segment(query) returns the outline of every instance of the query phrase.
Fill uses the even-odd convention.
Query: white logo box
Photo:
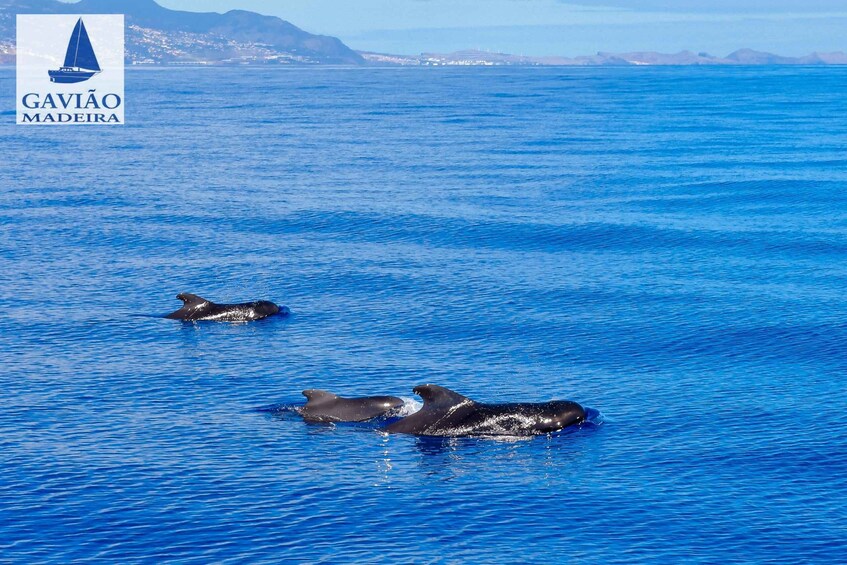
[[[124,16],[115,14],[39,15],[18,14],[17,19],[17,74],[16,78],[17,100],[17,123],[31,125],[63,125],[78,124],[94,125],[124,124]]]

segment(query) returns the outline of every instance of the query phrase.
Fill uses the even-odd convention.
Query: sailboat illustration
[[[80,17],[74,28],[70,38],[63,66],[58,70],[48,70],[51,82],[62,83],[78,83],[89,79],[101,70],[82,19]]]

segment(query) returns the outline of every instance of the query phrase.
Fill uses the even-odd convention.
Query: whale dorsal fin
[[[308,400],[307,404],[312,404],[330,401],[339,398],[334,394],[327,391],[313,389],[303,390],[302,393]]]
[[[181,300],[186,307],[196,307],[205,304],[212,304],[212,302],[206,299],[194,294],[188,293],[181,293],[177,295],[177,299]]]
[[[421,397],[424,401],[424,408],[432,406],[452,406],[467,402],[473,402],[472,400],[456,392],[441,386],[430,384],[426,384],[414,387],[413,392]]]
[[[418,411],[386,427],[385,430],[390,433],[408,433],[422,435],[442,435],[453,428],[474,412],[476,403],[470,399],[449,389],[436,385],[427,384],[414,387],[413,392],[421,397],[424,401],[423,407]]]

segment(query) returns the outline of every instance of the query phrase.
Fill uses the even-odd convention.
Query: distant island
[[[154,0],[82,0],[73,4],[50,0],[0,0],[0,64],[15,64],[15,15],[19,13],[122,13],[126,15],[126,62],[130,65],[328,65],[415,66],[661,66],[684,65],[847,65],[847,54],[842,52],[814,53],[800,57],[788,57],[743,48],[723,57],[701,52],[684,51],[674,54],[651,52],[607,53],[574,57],[534,57],[476,50],[468,50],[445,54],[425,53],[418,55],[401,55],[355,51],[335,37],[311,34],[280,18],[242,10],[234,10],[224,13],[201,13],[171,10],[158,5]]]
[[[395,55],[366,52],[359,52],[368,63],[386,65],[428,66],[620,66],[741,65],[847,65],[847,54],[842,52],[814,53],[801,57],[788,57],[747,49],[740,49],[724,57],[714,56],[704,52],[696,53],[684,51],[674,54],[666,54],[655,52],[608,53],[600,52],[595,55],[572,57],[534,57],[476,50],[466,50],[447,54],[425,53],[418,56]]]

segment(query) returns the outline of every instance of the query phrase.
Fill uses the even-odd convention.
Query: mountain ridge
[[[127,30],[126,37],[127,63],[169,64],[174,63],[295,63],[364,64],[363,58],[335,37],[311,34],[280,18],[242,10],[232,10],[222,14],[215,12],[191,12],[168,9],[151,0],[81,0],[72,4],[49,0],[0,0],[0,33],[0,45],[15,42],[14,14],[21,13],[43,14],[56,13],[125,13]]]

